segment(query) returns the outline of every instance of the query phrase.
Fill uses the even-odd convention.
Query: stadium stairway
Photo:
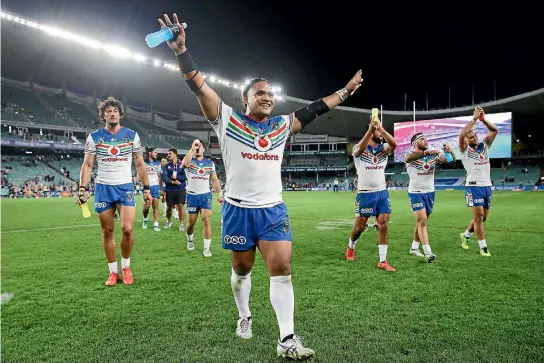
[[[48,102],[44,95],[41,94],[37,92],[36,91],[35,96],[39,101],[49,112],[54,113],[56,112],[56,109],[54,108],[50,102]],[[71,116],[67,115],[66,114],[66,118],[63,120],[66,120],[66,125],[68,126],[77,127],[81,127],[81,125],[76,122]],[[58,109],[62,109],[61,105],[54,105],[58,107],[56,108]],[[48,98],[51,97],[55,97],[53,96],[49,96]]]
[[[60,177],[69,181],[73,183],[73,182],[77,182],[73,178],[69,178],[65,176],[64,175],[59,169],[50,163],[42,160],[41,162],[51,169],[57,172],[57,173]]]

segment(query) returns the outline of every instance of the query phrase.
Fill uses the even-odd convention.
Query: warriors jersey
[[[386,190],[385,172],[385,168],[387,164],[389,153],[385,151],[385,146],[388,144],[378,144],[376,147],[368,146],[358,158],[354,158],[354,163],[357,171],[358,183],[358,192],[374,192]]]
[[[466,149],[462,154],[461,158],[463,165],[467,172],[466,181],[466,186],[492,186],[490,175],[490,165],[488,153],[488,146],[485,142],[481,142],[474,148],[469,145],[468,144]]]
[[[215,172],[215,166],[214,162],[210,159],[206,158],[202,158],[202,160],[198,160],[197,158],[193,158],[190,163],[189,166],[184,169],[187,181],[187,193],[195,194],[199,194],[210,193],[210,175]]]
[[[210,122],[218,136],[224,162],[226,175],[225,198],[229,203],[240,207],[253,208],[271,207],[283,203],[282,196],[281,166],[285,144],[290,134],[294,115],[275,116],[262,122],[257,122],[250,117],[231,108],[221,101],[219,105],[219,118]]]
[[[159,185],[159,178],[158,173],[162,172],[160,161],[154,160],[156,161],[151,161],[148,159],[145,161],[146,165],[146,169],[148,178],[149,186]]]
[[[432,154],[433,155],[428,155],[412,161],[408,163],[405,163],[406,169],[410,179],[408,190],[409,193],[429,193],[435,191],[434,182],[434,178],[436,166],[439,161],[440,155]]]
[[[141,143],[139,135],[134,131],[122,126],[116,134],[112,134],[104,128],[102,128],[88,135],[85,146],[85,153],[96,155],[96,160],[98,164],[96,183],[108,185],[115,185],[132,183],[132,167],[133,153],[138,153],[142,151]]]

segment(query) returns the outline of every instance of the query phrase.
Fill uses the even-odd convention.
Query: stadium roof
[[[194,96],[184,83],[174,62],[174,57],[166,61],[150,57],[152,51],[148,50],[148,55],[133,53],[112,44],[102,44],[90,39],[58,29],[44,26],[21,19],[17,20],[2,13],[2,24],[2,73],[9,78],[18,73],[20,79],[28,76],[27,72],[33,73],[37,82],[46,85],[60,84],[61,80],[73,87],[98,90],[98,96],[104,96],[104,92],[120,97],[124,94],[129,101],[136,100],[140,103],[159,105],[174,110],[180,108],[191,114],[201,115],[200,107]],[[340,106],[317,120],[305,129],[304,133],[325,134],[340,136],[357,137],[365,132],[371,110]],[[544,88],[538,90],[500,100],[480,103],[488,113],[512,111],[519,114],[531,113],[544,110]],[[243,81],[238,83],[207,74],[207,81],[218,93],[225,102],[235,108],[241,108],[242,104],[240,94]],[[474,104],[450,109],[438,110],[416,110],[415,120],[450,117],[471,114]],[[275,113],[280,114],[290,113],[311,101],[296,98],[280,93],[280,98],[276,102]],[[383,110],[382,120],[385,127],[391,130],[394,122],[411,121],[414,117],[414,111],[401,111]],[[134,48],[144,50],[146,46],[142,45]],[[29,36],[29,26],[33,31],[33,36]],[[199,55],[193,55],[197,64]]]

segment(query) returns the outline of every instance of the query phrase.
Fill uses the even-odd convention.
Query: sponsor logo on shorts
[[[128,202],[132,202],[134,198],[134,196],[133,192],[126,192],[126,199]]]
[[[194,212],[198,209],[195,207],[186,207],[186,210],[189,212]]]
[[[413,203],[412,206],[413,209],[418,208],[423,208],[424,206],[424,204],[420,202],[418,203]]]
[[[237,244],[242,245],[246,243],[247,241],[245,237],[241,236],[233,236],[225,235],[223,239],[224,243],[227,244]]]
[[[362,208],[364,209],[360,209],[360,214],[369,214],[373,213],[373,208]]]
[[[106,202],[95,202],[94,205],[95,208],[105,208],[107,204]]]
[[[279,161],[279,156],[274,154],[264,153],[255,152],[257,153],[240,152],[243,159],[259,160],[274,161]]]
[[[481,203],[484,203],[484,199],[482,198],[478,199],[474,199],[473,202],[475,203],[479,203],[477,204]]]

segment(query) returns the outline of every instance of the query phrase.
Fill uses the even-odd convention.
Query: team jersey
[[[429,193],[435,191],[434,182],[434,177],[437,164],[441,155],[431,154],[412,161],[405,163],[406,169],[410,179],[408,190],[409,193]]]
[[[187,181],[187,192],[193,194],[202,194],[210,192],[210,175],[215,172],[215,166],[214,162],[210,159],[206,158],[202,158],[202,160],[198,160],[197,158],[193,158],[190,163],[188,167],[185,168],[185,173]]]
[[[95,180],[97,184],[112,185],[116,185],[132,183],[132,173],[131,169],[133,157],[133,153],[138,153],[142,151],[141,141],[137,132],[123,126],[115,135],[103,128],[95,131],[88,136],[86,141],[84,153],[96,155],[96,160],[98,164],[97,176]]]
[[[151,161],[148,159],[145,161],[146,165],[146,170],[148,177],[149,186],[152,186],[159,185],[159,178],[158,173],[160,173],[162,169],[161,170],[161,166],[160,161],[154,160],[156,161]]]
[[[270,207],[283,203],[282,196],[281,167],[286,142],[291,133],[293,115],[276,116],[261,122],[257,122],[251,118],[233,109],[221,101],[219,105],[219,115],[217,119],[210,122],[218,136],[224,162],[226,175],[225,196],[226,201],[239,207],[252,208]]]
[[[465,186],[492,186],[490,175],[490,165],[488,153],[488,145],[484,142],[480,142],[475,149],[468,144],[466,149],[462,154],[461,159],[464,167],[467,173]]]
[[[378,144],[375,148],[369,145],[358,158],[354,158],[354,163],[356,168],[358,180],[358,192],[374,192],[386,190],[385,172],[385,168],[387,164],[389,153],[385,151],[385,144]]]

